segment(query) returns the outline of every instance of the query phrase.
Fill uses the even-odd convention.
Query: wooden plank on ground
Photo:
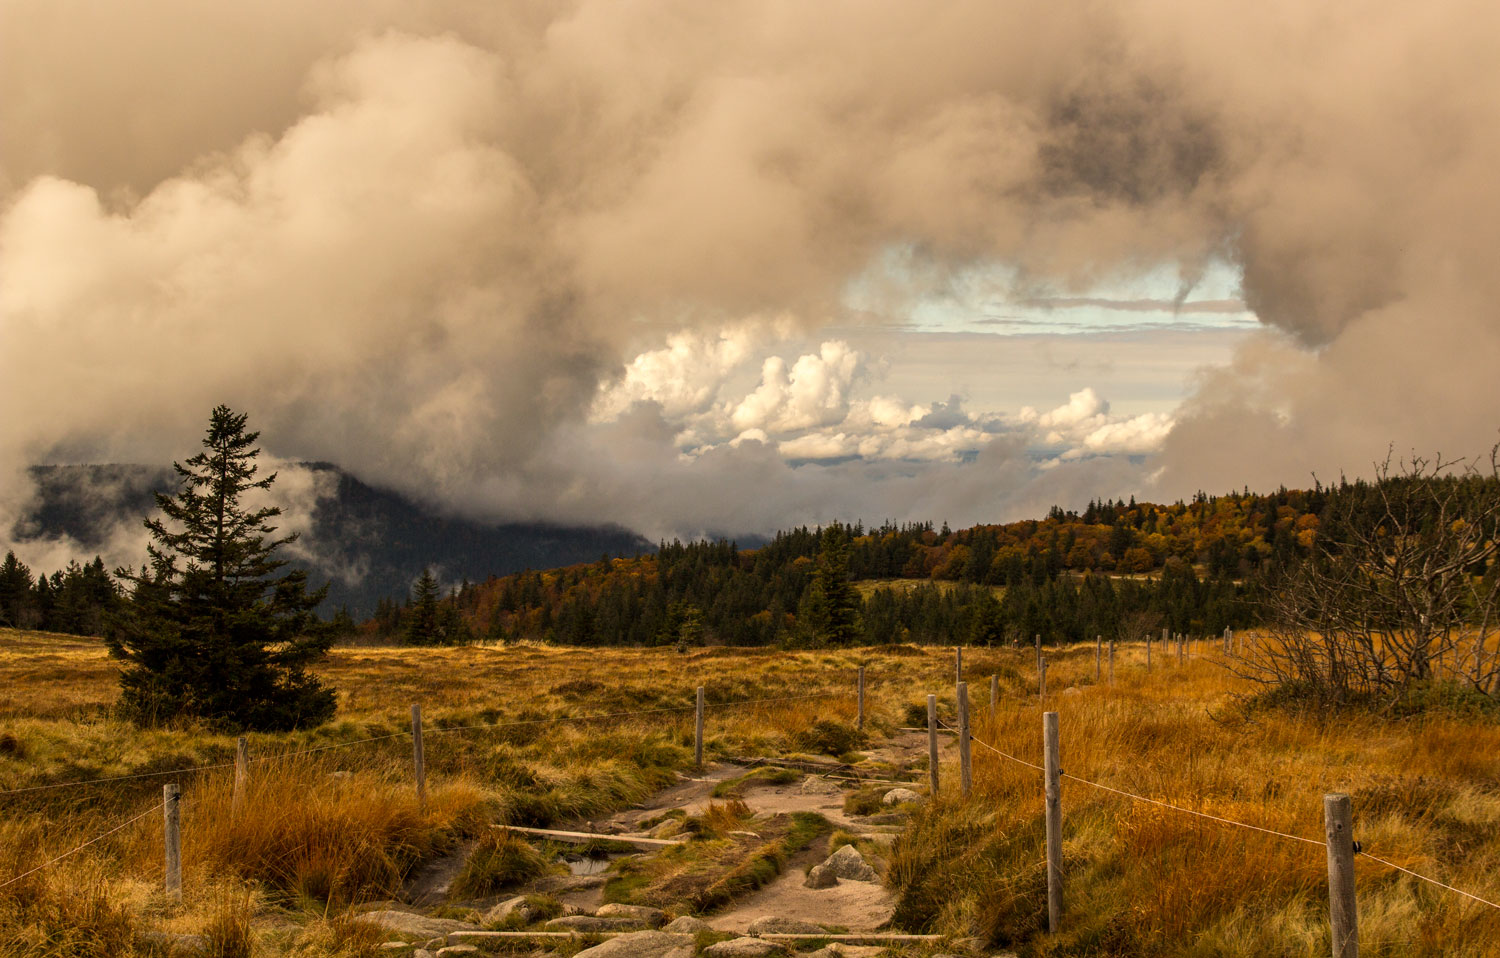
[[[634,845],[655,847],[683,845],[686,841],[682,839],[660,839],[613,834],[605,834],[535,828],[509,825],[496,825],[492,827],[566,841],[575,841],[579,842],[595,840],[614,841]]]

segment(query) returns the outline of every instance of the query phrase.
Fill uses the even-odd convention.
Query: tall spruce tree
[[[333,716],[335,695],[306,669],[326,654],[332,637],[313,614],[327,587],[309,593],[305,571],[282,571],[286,561],[275,557],[276,549],[295,540],[296,534],[274,538],[277,507],[250,508],[242,501],[248,492],[270,489],[276,474],[257,479],[258,432],[245,432],[247,417],[221,405],[212,411],[202,453],[174,466],[181,486],[175,496],[157,495],[161,518],[147,518],[149,564],[138,573],[122,568],[115,574],[131,587],[131,597],[111,623],[105,639],[112,654],[128,663],[121,676],[121,711],[141,725],[181,718],[199,718],[228,728],[278,730],[315,725]]]

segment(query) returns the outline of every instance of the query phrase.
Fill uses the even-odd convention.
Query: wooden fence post
[[[955,648],[955,665],[956,685],[963,683],[963,651],[960,645]]]
[[[865,717],[865,666],[861,665],[858,669],[857,690],[858,707],[857,722],[857,729],[862,731],[864,727]]]
[[[960,682],[957,687],[958,733],[960,760],[960,781],[963,794],[967,797],[972,787],[971,744],[969,702],[967,682]]]
[[[700,767],[703,765],[704,747],[705,703],[705,694],[703,686],[698,686],[696,690],[695,739],[695,764]]]
[[[931,797],[936,798],[939,788],[937,714],[936,695],[930,693],[927,698],[929,762],[929,776]]]
[[[1041,638],[1040,634],[1036,634],[1035,639],[1035,645],[1037,668],[1039,676],[1042,668],[1042,659]]]
[[[1059,742],[1058,712],[1045,712],[1043,718],[1044,742],[1047,880],[1048,932],[1056,933],[1059,929],[1063,903],[1063,888],[1062,859]]]
[[[174,783],[163,785],[163,794],[165,863],[164,886],[167,895],[173,902],[181,902],[181,882],[180,786]]]
[[[1111,638],[1108,649],[1108,682],[1111,687],[1114,683],[1114,662],[1115,640]]]
[[[1329,793],[1324,798],[1325,826],[1329,883],[1332,953],[1333,958],[1358,958],[1359,949],[1352,832],[1351,801],[1347,794]]]
[[[992,674],[990,681],[990,715],[992,720],[996,718],[997,714],[999,693],[999,685],[998,674]]]
[[[425,762],[422,731],[421,705],[414,703],[411,707],[411,721],[413,741],[413,752],[416,790],[419,801],[425,802]]]
[[[1177,636],[1177,664],[1181,667],[1184,661],[1184,639],[1180,632]]]
[[[234,777],[231,807],[231,818],[236,819],[242,814],[244,806],[248,775],[248,749],[246,736],[237,737],[234,773]]]

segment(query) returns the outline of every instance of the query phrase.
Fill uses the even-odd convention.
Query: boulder
[[[573,931],[586,933],[633,930],[639,929],[642,923],[636,918],[601,917],[581,915],[555,918],[545,923],[544,929],[551,931]]]
[[[442,937],[450,932],[474,929],[474,925],[457,920],[434,918],[419,914],[392,910],[368,912],[355,916],[354,922],[377,925],[389,932],[409,938],[428,940]]]
[[[922,796],[914,790],[902,787],[890,789],[882,798],[882,804],[886,806],[894,806],[909,803],[917,803],[922,801]]]
[[[820,775],[813,774],[806,777],[801,784],[800,789],[801,794],[816,794],[829,795],[839,793],[842,789],[840,784]]]
[[[694,958],[694,938],[689,934],[671,934],[660,931],[641,931],[633,933],[620,935],[578,953],[574,958]]]
[[[435,952],[435,958],[461,958],[461,956],[474,955],[479,954],[479,949],[473,945],[463,944],[442,947]]]
[[[611,903],[599,907],[594,913],[595,917],[610,918],[621,918],[630,919],[652,927],[659,927],[666,923],[667,919],[666,913],[659,909],[646,906]]]
[[[859,851],[851,845],[844,845],[827,858],[823,863],[837,878],[856,881],[876,881],[878,877],[876,872],[863,858]]]
[[[809,922],[777,916],[763,916],[751,922],[747,929],[747,934],[753,936],[768,934],[821,934],[827,932],[822,926]]]
[[[711,931],[712,927],[706,921],[690,916],[680,916],[664,926],[663,931],[673,933],[694,935],[703,931]]]
[[[803,886],[812,889],[825,889],[837,885],[838,879],[832,869],[822,864],[812,866],[807,875]]]
[[[705,948],[703,954],[709,958],[762,958],[779,953],[782,949],[777,944],[754,937],[742,937],[716,943]]]
[[[497,924],[510,920],[513,916],[523,923],[533,920],[533,912],[523,896],[517,896],[501,902],[492,907],[482,916],[481,923],[488,925]]]

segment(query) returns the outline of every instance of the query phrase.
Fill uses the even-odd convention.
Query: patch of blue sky
[[[1091,284],[1063,289],[1023,277],[1009,264],[982,264],[959,270],[943,270],[911,251],[895,247],[884,255],[846,289],[845,304],[859,312],[878,315],[891,325],[921,332],[985,333],[993,335],[1114,333],[1166,329],[1182,332],[1197,330],[1252,330],[1260,324],[1241,299],[1242,272],[1233,264],[1218,259],[1195,271],[1174,263],[1163,263],[1145,270],[1104,274]]]

